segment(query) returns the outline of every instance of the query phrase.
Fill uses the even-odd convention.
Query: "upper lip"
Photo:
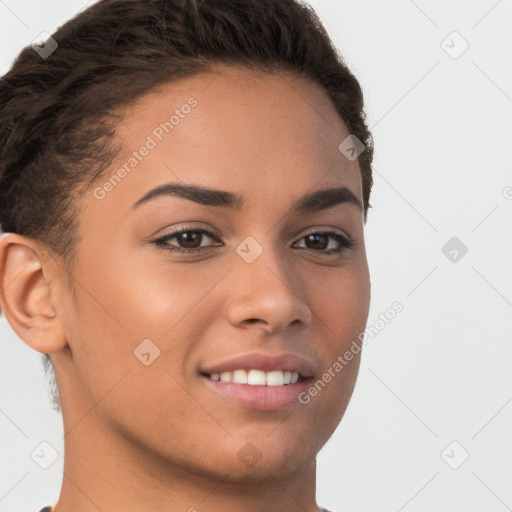
[[[315,365],[307,359],[292,353],[283,353],[274,355],[263,353],[249,353],[240,355],[211,364],[203,367],[200,371],[207,374],[227,372],[239,369],[255,369],[267,372],[278,370],[296,372],[301,376],[307,378],[314,377],[316,370]]]

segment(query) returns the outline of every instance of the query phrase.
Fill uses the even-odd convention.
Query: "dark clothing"
[[[49,506],[46,507],[40,510],[40,512],[51,512],[51,507]],[[320,512],[330,512],[327,509],[321,508],[320,507]]]

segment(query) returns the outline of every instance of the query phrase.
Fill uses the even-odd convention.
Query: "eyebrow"
[[[149,191],[132,205],[132,209],[137,208],[143,204],[162,196],[175,196],[193,201],[202,205],[230,208],[234,210],[241,210],[244,204],[244,200],[242,196],[231,192],[192,185],[186,185],[175,183],[169,183],[157,187]],[[345,186],[314,191],[301,197],[293,204],[291,211],[294,215],[319,211],[331,208],[340,204],[350,204],[356,206],[362,213],[364,210],[363,205],[353,192]]]

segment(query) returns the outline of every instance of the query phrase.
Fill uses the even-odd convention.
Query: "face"
[[[147,455],[207,475],[225,475],[241,481],[292,473],[312,462],[340,421],[354,388],[360,357],[353,343],[365,327],[369,308],[370,284],[364,241],[361,178],[358,163],[345,158],[337,147],[350,133],[318,86],[295,78],[223,68],[221,73],[200,75],[161,87],[126,109],[117,134],[123,148],[109,174],[80,199],[78,256],[73,276],[74,302],[64,285],[57,292],[69,350],[53,354],[66,428],[74,427],[69,436],[85,436],[107,430],[120,446],[136,446]],[[334,190],[312,199],[312,194],[329,189]],[[343,356],[351,350],[350,362]],[[83,417],[94,406],[94,414]]]

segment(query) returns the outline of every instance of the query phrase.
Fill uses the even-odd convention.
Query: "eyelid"
[[[213,228],[200,225],[196,225],[189,223],[180,225],[165,233],[156,237],[156,240],[171,237],[178,234],[189,231],[197,231],[202,232],[206,235],[216,237],[218,241],[222,238],[222,234]],[[353,238],[344,231],[338,228],[331,226],[314,226],[316,227],[307,228],[306,231],[302,231],[298,236],[299,238],[292,243],[294,243],[306,236],[317,234],[328,234],[333,232],[342,236],[348,241],[355,242]]]
[[[178,234],[185,232],[195,232],[197,231],[202,232],[210,236],[215,237],[219,240],[222,238],[222,234],[213,228],[202,225],[197,225],[189,223],[185,223],[177,226],[166,232],[160,235],[156,236],[156,240],[171,237]]]
[[[330,234],[335,233],[340,235],[350,242],[354,242],[351,236],[341,229],[330,226],[318,226],[313,228],[308,228],[308,231],[304,232],[301,236],[301,238],[314,234]]]
[[[225,245],[222,241],[222,235],[214,229],[187,223],[176,227],[152,241],[153,243],[165,250],[179,254],[198,254],[205,253],[212,248]],[[316,250],[305,247],[295,247],[301,249],[310,250],[321,255],[330,255],[334,254],[341,255],[356,244],[355,240],[341,229],[330,226],[317,226],[309,228],[301,233],[292,244],[292,248],[307,237],[313,235],[326,236],[331,240],[335,240],[340,248],[328,250]],[[214,244],[200,247],[190,248],[184,248],[167,243],[169,240],[174,238],[179,235],[188,232],[194,232],[203,234],[210,238],[215,242],[221,242]]]
[[[292,246],[303,241],[306,237],[314,235],[323,236],[327,236],[328,239],[332,240],[336,240],[336,242],[340,247],[336,249],[315,251],[314,249],[310,249],[306,247],[297,247],[300,249],[309,250],[320,255],[336,255],[340,256],[350,249],[351,249],[356,245],[356,241],[342,230],[332,227],[318,227],[304,233],[292,244]]]

